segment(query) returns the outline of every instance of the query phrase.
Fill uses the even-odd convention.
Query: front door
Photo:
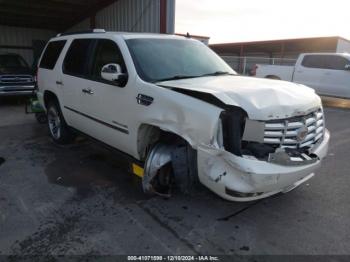
[[[130,126],[133,116],[129,109],[132,106],[131,103],[137,101],[132,94],[133,90],[129,81],[125,86],[120,86],[115,82],[109,81],[102,79],[101,74],[102,67],[107,64],[118,64],[121,66],[123,73],[127,72],[123,57],[116,42],[108,39],[98,39],[91,62],[89,72],[90,79],[87,83],[88,92],[84,93],[82,97],[82,104],[83,112],[87,115],[86,122],[88,129],[86,133],[99,140],[124,152],[131,154],[130,147],[132,132]]]
[[[324,72],[323,60],[323,56],[321,55],[305,55],[302,60],[300,64],[296,66],[296,67],[293,78],[293,82],[305,85],[312,88],[318,93],[321,89],[321,85],[322,85],[320,77]]]

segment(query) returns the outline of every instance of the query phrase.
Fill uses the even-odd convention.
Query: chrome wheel
[[[59,114],[57,111],[57,109],[53,107],[51,107],[48,112],[48,123],[51,135],[56,140],[60,139],[61,135],[61,122]]]

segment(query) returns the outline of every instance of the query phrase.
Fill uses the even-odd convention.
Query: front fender
[[[206,144],[208,145],[213,143],[213,138],[216,138],[216,134],[221,113],[223,109],[200,100],[171,90],[169,89],[155,86],[151,89],[157,89],[154,94],[150,94],[154,99],[154,103],[142,112],[142,121],[140,118],[140,123],[157,127],[164,131],[173,133],[181,137],[185,140],[195,149],[201,144]]]

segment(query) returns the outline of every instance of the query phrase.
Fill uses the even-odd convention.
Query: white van
[[[148,193],[167,194],[170,187],[175,184],[185,191],[189,192],[196,180],[225,199],[237,201],[249,201],[288,191],[312,177],[326,155],[330,135],[326,128],[321,101],[311,88],[291,83],[238,76],[221,58],[201,42],[184,37],[169,35],[107,32],[97,30],[88,33],[60,35],[50,40],[40,60],[38,72],[38,97],[47,112],[49,130],[53,140],[60,144],[72,142],[76,130],[100,141],[128,155],[134,160],[133,172],[142,177],[143,190]]]

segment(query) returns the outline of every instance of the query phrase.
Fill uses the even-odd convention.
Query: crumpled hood
[[[156,83],[161,86],[178,88],[200,92],[210,93],[227,105],[239,106],[246,111],[250,119],[261,120],[265,120],[283,118],[287,118],[300,115],[304,115],[313,110],[321,106],[321,99],[315,93],[313,89],[302,85],[284,81],[273,80],[239,76],[215,76],[211,77],[206,77],[185,79],[181,80],[167,81]]]

